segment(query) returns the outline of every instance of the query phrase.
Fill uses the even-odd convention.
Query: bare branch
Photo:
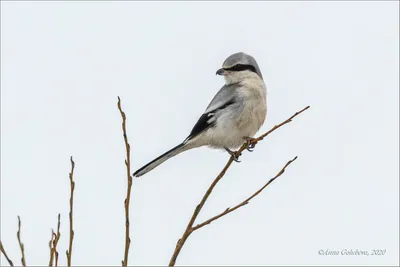
[[[55,257],[55,266],[58,266],[58,256],[57,245],[60,238],[60,214],[58,214],[57,235],[56,232],[55,234],[52,228],[52,235],[51,239],[49,243],[50,251],[50,255],[49,266],[53,266],[54,260]]]
[[[58,219],[57,232],[56,237],[53,242],[54,242],[53,245],[55,257],[55,266],[58,266],[58,258],[59,254],[57,250],[57,245],[61,235],[60,232],[60,214],[58,214]]]
[[[192,228],[192,232],[204,226],[209,224],[214,221],[228,214],[237,209],[246,205],[256,196],[260,193],[270,184],[277,178],[283,174],[285,170],[291,163],[297,159],[297,155],[296,157],[286,163],[284,167],[279,171],[279,173],[272,178],[262,187],[252,195],[248,198],[242,202],[232,208],[228,208],[223,212],[199,224]]]
[[[251,199],[257,195],[267,186],[284,172],[285,168],[297,158],[297,157],[287,163],[278,175],[273,178],[262,188],[254,194],[249,198],[243,202],[231,209],[229,208],[222,213],[194,227],[193,226],[195,221],[208,198],[212,191],[216,185],[222,178],[231,165],[233,161],[233,156],[231,156],[223,169],[210,186],[200,202],[196,207],[190,220],[182,236],[178,241],[176,245],[175,249],[169,263],[169,266],[175,266],[176,260],[181,250],[187,239],[191,234],[194,231],[229,213],[247,204]],[[270,130],[264,134],[255,139],[250,142],[251,144],[255,144],[260,141],[274,131],[284,125],[292,121],[292,119],[311,107],[308,106],[296,113],[288,119],[281,123],[275,126]],[[239,156],[246,148],[246,143],[235,154]]]
[[[69,173],[70,185],[70,210],[69,215],[70,229],[69,248],[66,252],[67,258],[68,266],[71,266],[72,251],[72,247],[74,235],[73,224],[73,200],[75,187],[75,183],[73,179],[74,170],[75,166],[75,162],[73,160],[72,156],[70,157],[71,167],[71,172]]]
[[[258,141],[260,141],[268,135],[277,129],[286,124],[292,121],[293,117],[294,118],[306,110],[310,108],[310,106],[308,106],[297,112],[289,118],[283,122],[277,125],[276,125],[270,130],[264,134],[257,138],[255,139]]]
[[[55,234],[52,228],[51,235],[51,240],[49,242],[50,255],[49,264],[48,266],[53,266],[54,256],[53,241],[54,237],[55,239]]]
[[[131,243],[130,236],[130,228],[129,211],[130,199],[132,183],[132,179],[130,167],[130,147],[127,136],[126,129],[126,116],[121,107],[121,101],[119,97],[118,98],[118,108],[120,112],[122,119],[122,126],[124,141],[126,149],[126,158],[125,162],[127,174],[127,194],[124,202],[125,212],[125,229],[126,227],[125,234],[125,245],[124,258],[122,262],[122,266],[127,266],[128,264],[128,259],[130,244]]]
[[[200,202],[197,206],[188,224],[184,233],[181,238],[177,242],[175,250],[170,261],[169,266],[174,266],[177,258],[185,242],[192,232],[192,228],[195,221],[197,217],[208,198],[214,188],[219,181],[223,177],[225,173],[232,163],[234,158],[230,157],[228,161],[224,168],[221,172],[212,183]]]
[[[21,258],[21,262],[23,266],[26,266],[26,263],[24,249],[24,245],[21,241],[21,221],[19,215],[18,218],[18,227],[17,236],[21,252],[22,256]]]
[[[1,241],[0,242],[0,250],[3,254],[8,262],[10,266],[14,266],[13,262],[12,261],[8,256],[5,250]]]

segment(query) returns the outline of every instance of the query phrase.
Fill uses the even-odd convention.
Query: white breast
[[[226,147],[231,149],[235,149],[241,146],[245,142],[243,138],[246,137],[253,137],[262,125],[264,122],[266,115],[266,89],[262,79],[256,80],[247,80],[244,82],[240,83],[240,88],[238,88],[238,97],[243,101],[239,101],[240,104],[231,106],[225,111],[218,115],[215,127],[205,131],[200,140],[197,140],[199,145],[206,145],[218,148]]]
[[[254,135],[264,123],[266,116],[267,109],[266,102],[266,88],[264,82],[260,79],[247,79],[239,84],[243,85],[242,86],[240,92],[245,100],[244,108],[237,121],[238,127],[243,133],[247,133],[247,136],[253,137]]]

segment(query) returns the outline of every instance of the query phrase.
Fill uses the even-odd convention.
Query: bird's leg
[[[246,140],[246,148],[249,152],[253,152],[254,149],[256,144],[257,143],[256,138],[248,137],[246,136],[242,138],[245,140]]]
[[[233,159],[234,161],[239,162],[240,162],[238,159],[241,154],[242,153],[239,153],[232,151],[226,147],[224,147],[225,149]]]

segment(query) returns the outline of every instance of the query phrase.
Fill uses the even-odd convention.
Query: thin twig
[[[57,232],[56,237],[53,242],[53,245],[55,257],[55,266],[58,266],[58,258],[59,254],[57,250],[57,245],[61,235],[60,232],[60,214],[58,214],[58,219]]]
[[[52,228],[51,235],[51,240],[49,242],[50,255],[49,264],[48,266],[53,266],[54,258],[53,239],[54,240],[56,235],[55,234]]]
[[[223,212],[197,225],[192,228],[192,232],[204,226],[209,224],[214,221],[228,214],[237,209],[246,205],[256,196],[260,193],[270,184],[277,178],[283,174],[285,170],[291,163],[297,159],[297,155],[296,157],[286,163],[284,167],[280,170],[278,174],[277,174],[272,178],[262,187],[252,195],[248,198],[242,202],[232,208],[228,208]]]
[[[118,108],[121,114],[122,120],[122,126],[124,141],[126,149],[126,158],[125,162],[127,173],[127,194],[124,202],[125,212],[125,228],[126,226],[125,235],[125,245],[124,258],[122,261],[122,266],[127,266],[128,264],[128,257],[131,240],[130,237],[130,230],[129,209],[130,199],[132,183],[132,178],[130,168],[130,147],[127,136],[126,129],[126,116],[121,107],[121,104],[120,97],[118,97]]]
[[[74,235],[73,224],[73,199],[75,187],[75,183],[73,179],[74,170],[75,166],[75,162],[73,160],[72,156],[70,157],[71,167],[71,172],[69,173],[70,185],[70,210],[69,215],[70,229],[69,248],[66,252],[68,266],[71,266],[72,251],[72,247]]]
[[[185,242],[192,232],[192,228],[195,221],[197,217],[213,189],[219,181],[223,177],[225,173],[232,163],[234,158],[230,157],[226,165],[219,175],[216,178],[210,186],[209,188],[203,197],[201,201],[197,206],[188,224],[184,233],[181,238],[177,242],[175,250],[172,256],[170,261],[169,266],[174,266],[177,258]]]
[[[257,138],[256,137],[256,141],[260,141],[268,135],[277,129],[286,124],[292,121],[293,117],[294,118],[306,110],[310,108],[310,106],[308,106],[297,112],[289,118],[283,122],[277,125],[276,125],[270,130],[264,134]]]
[[[26,266],[26,263],[24,249],[24,245],[21,241],[21,221],[19,215],[18,218],[18,226],[17,237],[19,244],[22,256],[21,258],[21,262],[23,266]]]
[[[231,212],[237,209],[242,206],[246,205],[251,199],[257,195],[267,186],[274,180],[281,175],[287,166],[294,161],[297,157],[292,160],[288,162],[278,175],[269,181],[262,189],[258,191],[249,198],[243,202],[231,209],[229,208],[222,213],[194,227],[193,226],[195,221],[208,198],[212,191],[216,185],[222,178],[231,165],[233,161],[233,157],[230,157],[224,168],[214,180],[203,197],[200,203],[196,207],[190,220],[182,236],[178,241],[176,245],[175,249],[169,263],[169,266],[174,266],[177,258],[181,250],[187,239],[194,231]],[[311,106],[308,106],[303,109],[297,112],[292,116],[290,118],[279,124],[274,126],[271,130],[251,141],[252,144],[255,144],[277,129],[286,124],[292,121],[292,119],[300,114],[309,108]],[[235,153],[239,156],[246,148],[246,143]]]
[[[49,266],[53,266],[54,260],[55,257],[55,266],[58,266],[58,256],[57,245],[60,238],[60,214],[58,214],[57,235],[56,232],[55,234],[52,228],[52,234],[51,239],[49,242],[50,251],[50,255]]]
[[[8,256],[5,250],[1,241],[0,242],[0,250],[3,254],[8,262],[10,266],[14,266],[13,262],[12,261]]]

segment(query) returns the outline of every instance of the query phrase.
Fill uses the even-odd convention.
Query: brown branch
[[[233,161],[233,157],[230,157],[224,168],[212,183],[203,197],[200,203],[196,207],[183,235],[178,241],[176,245],[175,249],[169,263],[169,266],[174,266],[177,258],[181,250],[187,239],[191,234],[192,232],[233,211],[237,209],[242,206],[246,205],[249,201],[263,190],[267,186],[274,180],[282,174],[287,166],[297,158],[295,158],[287,163],[278,175],[269,181],[262,189],[258,191],[249,198],[243,202],[231,209],[229,208],[222,213],[194,227],[193,226],[195,221],[208,198],[212,191],[216,185],[222,178],[231,165]],[[286,124],[292,121],[292,119],[300,114],[309,108],[311,106],[308,106],[303,109],[297,112],[292,116],[290,118],[279,124],[274,126],[271,130],[260,136],[251,141],[251,144],[255,144],[277,129]],[[239,156],[246,148],[246,143],[235,153]]]
[[[58,256],[57,245],[60,238],[60,214],[58,214],[58,221],[57,230],[57,234],[54,233],[53,228],[52,231],[52,235],[51,239],[49,243],[50,251],[50,255],[49,266],[53,266],[54,260],[55,257],[55,266],[58,266]]]
[[[286,163],[284,167],[280,170],[278,174],[277,174],[272,178],[262,187],[252,195],[248,198],[242,202],[232,208],[228,208],[223,212],[199,224],[194,227],[192,227],[192,232],[204,226],[209,224],[214,221],[230,213],[235,210],[248,204],[253,198],[259,194],[270,184],[277,178],[283,174],[285,170],[291,163],[297,159],[297,155],[296,157]]]
[[[55,237],[53,245],[55,257],[55,266],[58,266],[58,258],[59,254],[57,250],[57,245],[61,235],[60,232],[60,214],[58,214],[58,221],[57,230],[56,239]]]
[[[69,248],[66,252],[67,258],[68,266],[71,266],[72,248],[73,240],[74,236],[73,223],[73,199],[75,187],[75,183],[73,179],[74,170],[75,166],[75,162],[73,160],[72,156],[70,157],[71,167],[71,172],[69,173],[70,185],[70,210],[69,215],[70,229]]]
[[[283,122],[277,125],[276,125],[270,130],[264,134],[255,139],[257,140],[255,141],[260,141],[268,135],[277,129],[286,124],[292,121],[293,117],[294,118],[306,110],[310,108],[310,106],[308,106],[297,112],[289,118]]]
[[[122,126],[123,134],[126,150],[126,158],[125,162],[127,174],[127,194],[124,202],[125,212],[125,228],[126,226],[125,235],[125,245],[124,258],[122,261],[122,266],[127,266],[128,264],[128,257],[131,240],[130,239],[130,230],[129,209],[130,199],[132,183],[132,179],[130,167],[130,147],[127,136],[126,131],[126,116],[121,107],[121,104],[120,97],[118,97],[118,108],[120,112],[122,119]]]
[[[233,158],[231,157],[224,168],[221,172],[212,183],[200,202],[197,206],[188,224],[184,233],[181,238],[177,242],[175,250],[172,256],[170,261],[169,266],[174,266],[177,258],[185,242],[192,232],[192,228],[195,221],[202,208],[207,200],[213,189],[219,181],[223,177],[225,173],[232,163],[233,162]]]
[[[26,263],[24,249],[24,245],[21,241],[21,221],[19,215],[18,218],[18,226],[17,237],[19,244],[22,256],[21,258],[21,262],[23,266],[26,266]]]
[[[55,239],[55,234],[52,228],[51,236],[51,240],[49,242],[50,256],[49,265],[47,266],[53,266],[54,258],[53,240]]]
[[[0,242],[0,250],[3,254],[8,262],[10,266],[14,266],[13,262],[12,261],[8,256],[5,250],[1,241]]]

